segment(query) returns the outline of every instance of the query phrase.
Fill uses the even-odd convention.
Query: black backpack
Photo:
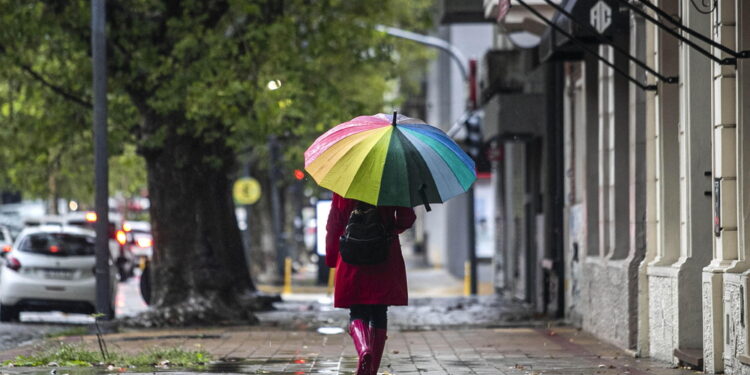
[[[377,207],[363,202],[358,202],[356,206],[351,213],[344,233],[340,238],[340,254],[344,262],[354,265],[372,265],[384,262],[387,258],[392,241],[394,236],[384,223]]]

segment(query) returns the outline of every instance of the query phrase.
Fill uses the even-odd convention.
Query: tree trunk
[[[255,322],[252,292],[256,291],[247,268],[240,232],[236,220],[229,176],[235,166],[234,154],[221,138],[213,142],[176,133],[170,126],[162,147],[157,151],[144,152],[147,167],[154,249],[152,264],[152,310],[144,317],[153,325],[218,324],[236,322]]]

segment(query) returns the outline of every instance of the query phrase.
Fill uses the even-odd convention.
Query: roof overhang
[[[491,20],[486,19],[483,6],[483,0],[441,0],[438,4],[439,9],[438,11],[440,22],[441,24],[462,23],[484,23],[491,22]]]
[[[553,17],[548,18],[578,41],[572,41],[565,35],[549,27],[545,31],[539,46],[539,56],[542,61],[553,59],[571,60],[581,59],[583,55],[581,43],[594,47],[602,42],[601,38],[594,34],[594,29],[598,30],[600,36],[611,41],[616,33],[628,33],[628,21],[627,12],[620,12],[617,0],[566,0],[561,6],[573,16],[573,20],[562,14],[556,12]],[[581,25],[589,25],[593,27],[585,27]]]

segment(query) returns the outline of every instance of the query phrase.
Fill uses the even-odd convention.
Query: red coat
[[[354,304],[408,305],[408,296],[405,267],[400,245],[397,237],[393,242],[386,262],[380,264],[359,266],[349,264],[343,261],[339,255],[339,238],[343,234],[351,212],[356,205],[356,201],[344,198],[334,194],[330,212],[327,223],[326,250],[326,264],[332,268],[336,268],[334,299],[334,307],[347,308]],[[416,218],[413,209],[402,207],[384,207],[378,207],[385,225],[393,228],[394,233],[399,234],[411,227]]]

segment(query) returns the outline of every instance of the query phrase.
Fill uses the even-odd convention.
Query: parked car
[[[0,226],[0,252],[3,256],[11,250],[13,240],[12,239],[10,231],[8,227],[4,226]]]
[[[151,230],[151,224],[146,221],[134,221],[128,220],[123,223],[122,234],[118,233],[118,240],[134,257],[137,262],[141,264],[151,258],[153,250],[153,240]]]
[[[120,215],[110,213],[108,230],[110,254],[118,270],[119,281],[124,281],[131,277],[137,264],[136,259],[130,250],[124,246],[124,242],[117,238],[117,233],[122,230],[122,220]],[[63,215],[63,221],[64,225],[75,226],[95,231],[96,215],[93,211],[76,211]]]
[[[6,322],[18,320],[20,311],[58,311],[80,313],[95,313],[96,299],[95,256],[95,233],[90,230],[72,226],[43,225],[24,229],[19,235],[4,260],[5,265],[0,271],[0,321]],[[110,261],[110,290],[112,311],[114,311],[114,300],[117,288],[116,267]]]

